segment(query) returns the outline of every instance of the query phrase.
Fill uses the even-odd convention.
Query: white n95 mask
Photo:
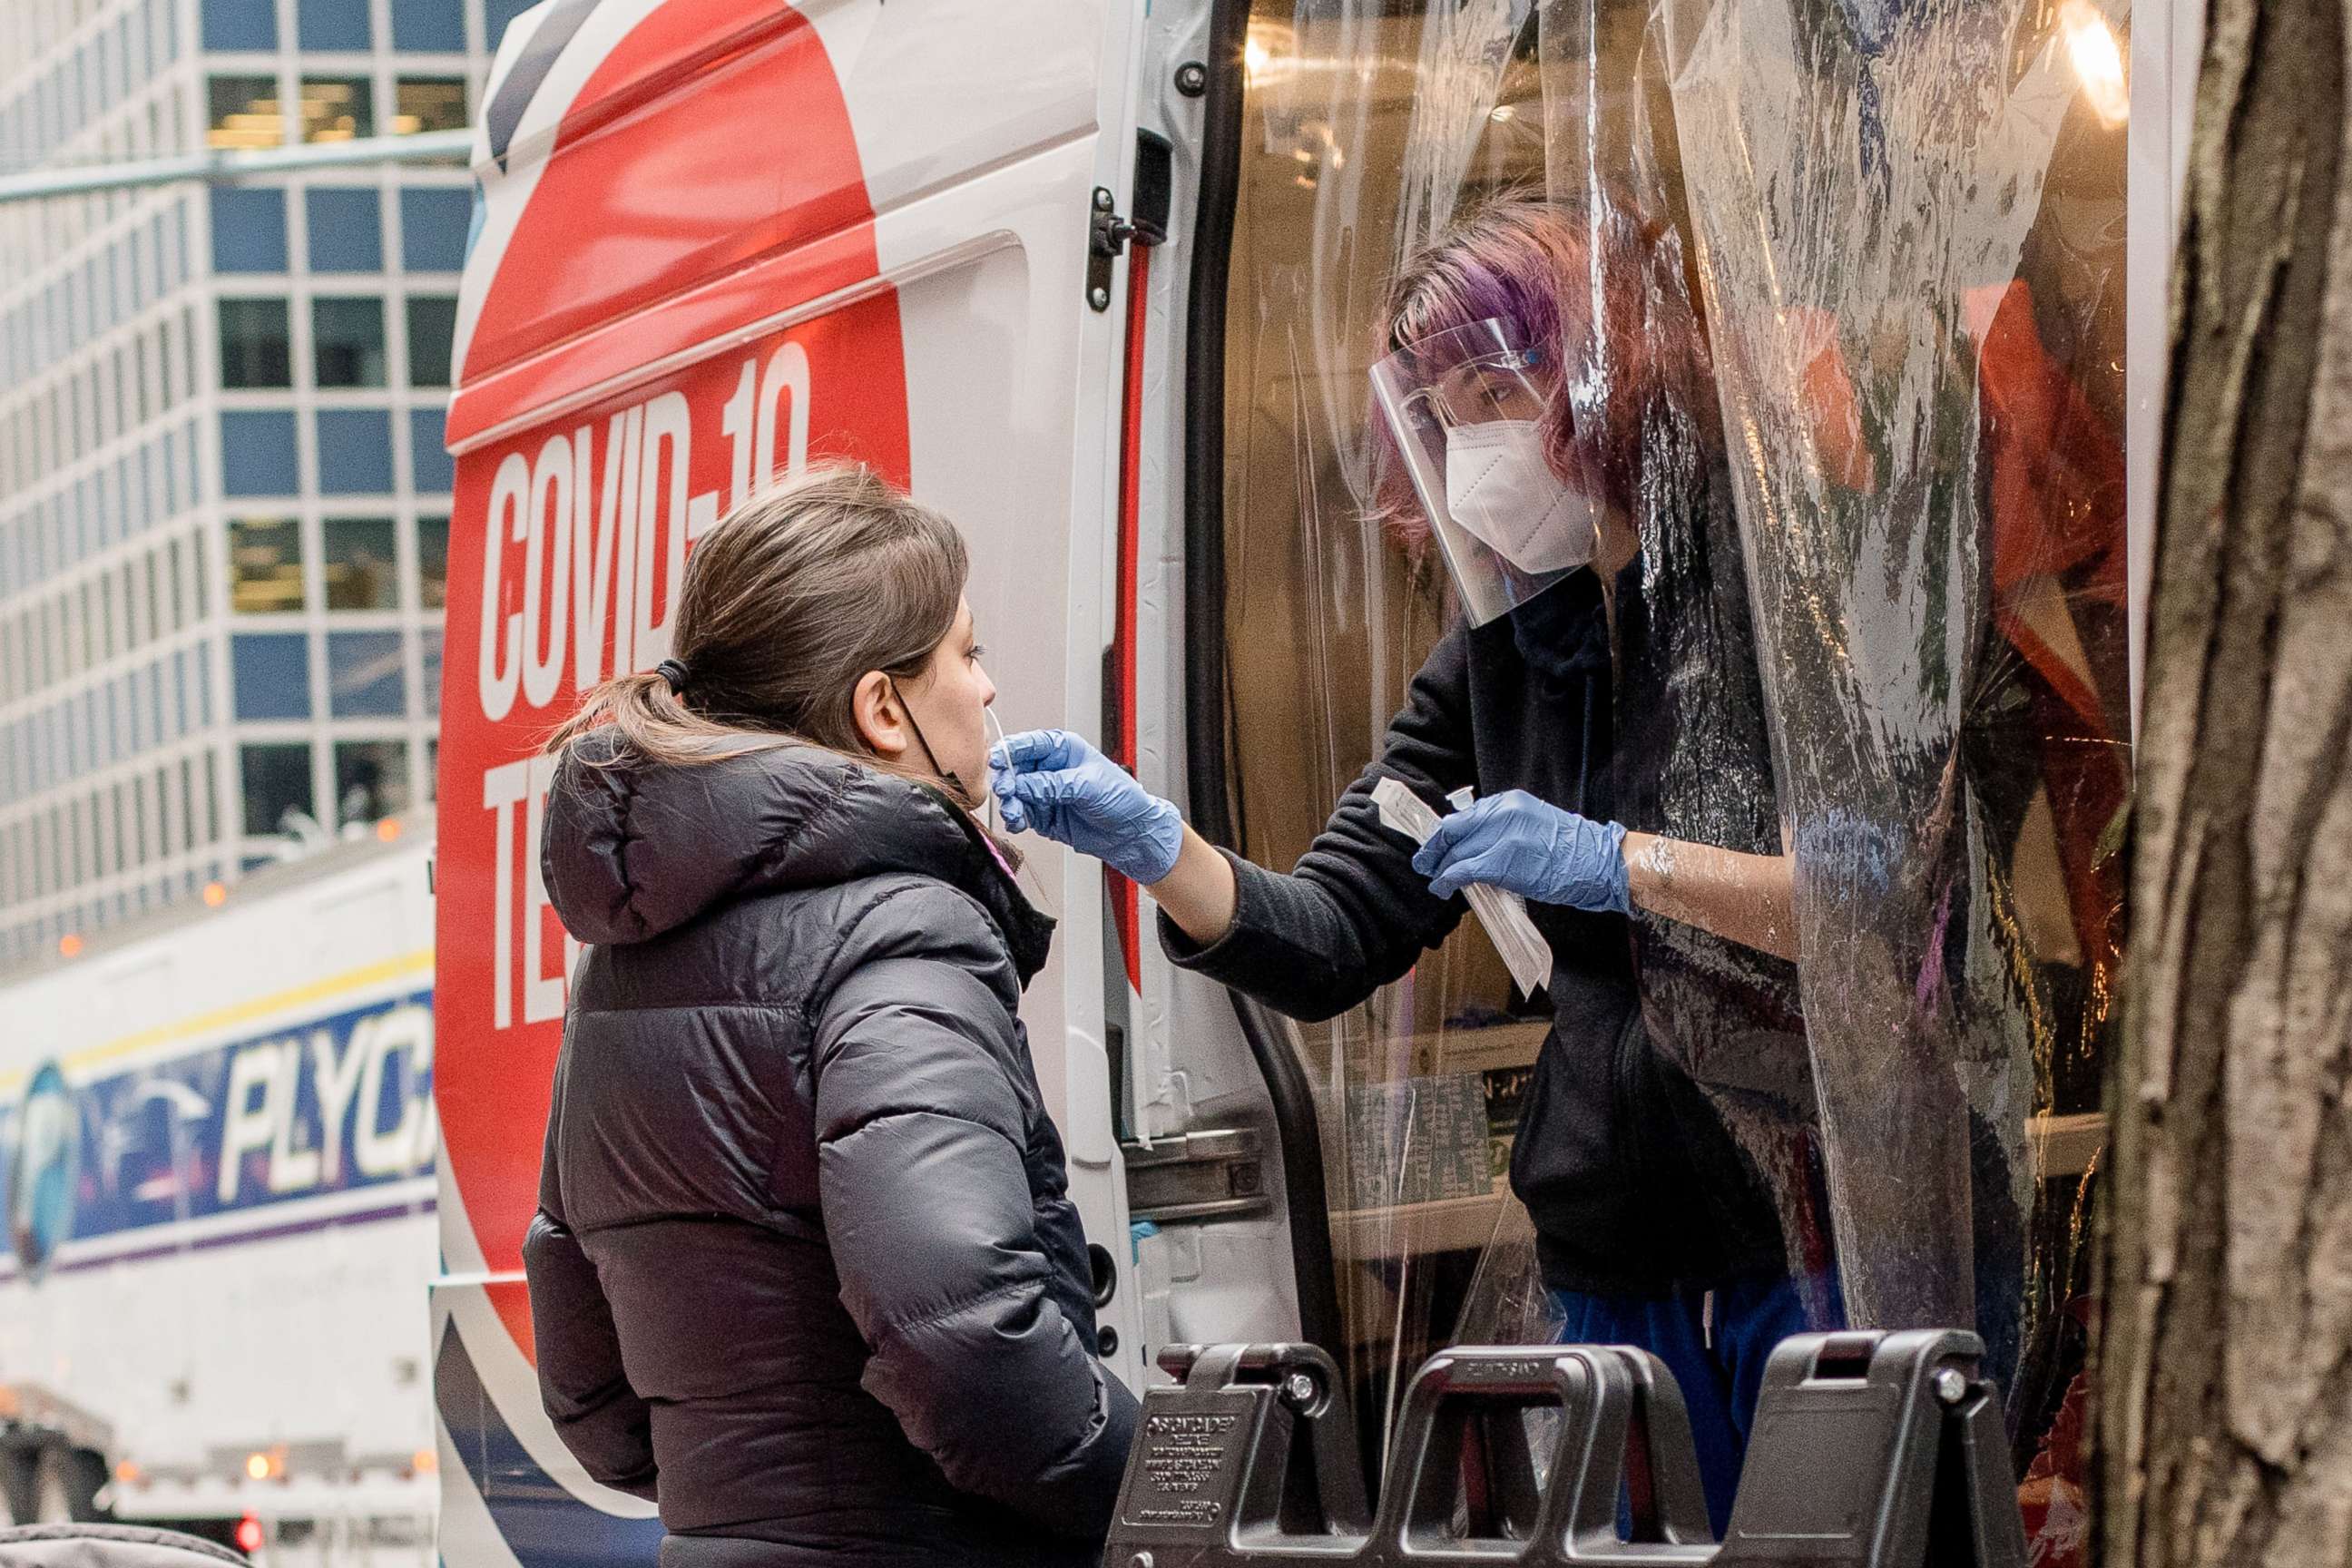
[[[1538,420],[1505,420],[1448,426],[1445,432],[1445,476],[1447,508],[1452,521],[1518,570],[1532,574],[1559,573],[1588,564],[1595,554],[1597,517],[1591,502],[1561,482],[1547,460],[1544,433]]]

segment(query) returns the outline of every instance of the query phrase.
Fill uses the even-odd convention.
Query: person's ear
[[[913,734],[905,708],[898,696],[895,682],[881,671],[869,671],[860,678],[853,692],[853,719],[859,735],[874,754],[893,761],[904,755],[913,745]]]

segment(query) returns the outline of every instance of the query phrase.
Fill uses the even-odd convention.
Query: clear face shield
[[[1601,519],[1597,478],[1572,442],[1564,449],[1552,438],[1558,400],[1571,397],[1570,384],[1545,351],[1528,345],[1515,327],[1490,318],[1420,340],[1379,362],[1370,370],[1374,396],[1472,624],[1483,625],[1526,603],[1595,559]]]

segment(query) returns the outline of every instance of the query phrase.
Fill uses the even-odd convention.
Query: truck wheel
[[[36,1462],[32,1490],[32,1523],[89,1522],[104,1517],[96,1505],[96,1494],[104,1479],[104,1464],[99,1456],[57,1444],[43,1449]]]

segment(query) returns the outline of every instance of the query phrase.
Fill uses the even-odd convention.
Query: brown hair
[[[873,753],[855,723],[853,697],[859,679],[871,670],[908,682],[925,675],[934,650],[954,627],[969,570],[968,548],[953,524],[862,465],[824,465],[738,508],[697,545],[677,593],[671,656],[686,671],[684,689],[676,692],[659,669],[620,676],[598,686],[547,743],[551,752],[608,725],[621,741],[614,755],[688,766],[796,739],[937,788],[969,807],[972,803],[959,782]]]

